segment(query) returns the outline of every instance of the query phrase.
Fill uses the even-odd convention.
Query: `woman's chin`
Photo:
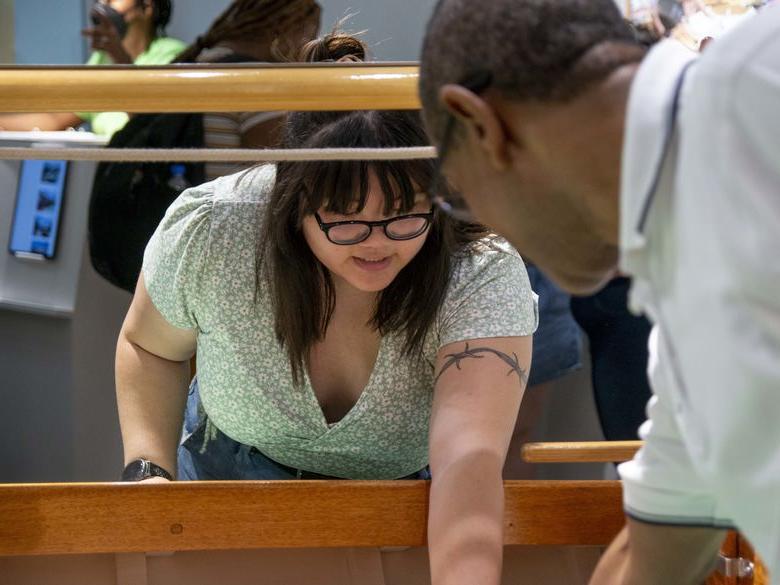
[[[376,293],[380,292],[388,287],[392,281],[392,279],[380,281],[369,282],[363,279],[358,279],[350,278],[345,281],[353,288],[362,292],[371,293]]]
[[[374,274],[356,273],[351,270],[349,275],[342,275],[342,279],[351,287],[362,292],[369,292],[373,293],[380,292],[388,287],[392,282],[397,274],[396,272],[380,274]]]

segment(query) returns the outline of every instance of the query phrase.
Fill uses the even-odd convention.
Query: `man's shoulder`
[[[620,239],[622,252],[643,248],[646,240],[638,228],[652,192],[658,188],[657,180],[668,167],[669,159],[667,150],[682,86],[688,66],[698,56],[677,41],[670,39],[661,42],[650,51],[643,61],[633,81],[628,102],[621,165],[620,210]]]
[[[717,85],[721,90],[743,75],[749,75],[757,66],[764,70],[770,69],[780,73],[780,3],[766,7],[743,21],[714,41],[704,50],[697,66],[697,83],[700,87],[707,84]]]

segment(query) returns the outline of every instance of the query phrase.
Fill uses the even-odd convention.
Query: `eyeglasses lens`
[[[423,217],[410,217],[396,220],[388,223],[386,227],[386,232],[388,236],[392,238],[405,239],[411,238],[416,236],[423,232],[427,226],[428,220]]]
[[[371,228],[369,226],[362,224],[345,224],[331,227],[328,232],[329,239],[335,243],[342,244],[348,244],[360,242],[368,237]]]

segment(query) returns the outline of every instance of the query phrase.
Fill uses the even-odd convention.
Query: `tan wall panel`
[[[15,41],[14,28],[14,0],[0,0],[0,63],[7,63],[5,64],[15,63],[15,56],[14,45]]]

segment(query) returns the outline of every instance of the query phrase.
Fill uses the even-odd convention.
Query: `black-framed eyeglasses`
[[[430,189],[430,197],[433,203],[448,215],[462,221],[475,222],[474,217],[466,202],[459,193],[449,190],[446,197],[439,192],[444,181],[442,174],[442,168],[452,142],[452,138],[456,125],[456,118],[448,111],[444,114],[447,116],[442,139],[438,147],[438,154],[435,166],[433,178]],[[457,84],[478,95],[485,91],[492,84],[493,78],[491,71],[481,70],[467,76]]]
[[[429,228],[435,212],[431,210],[430,212],[403,215],[380,221],[367,221],[355,220],[324,223],[317,211],[314,215],[321,229],[331,243],[339,245],[353,245],[365,241],[370,235],[374,227],[382,227],[385,235],[392,240],[400,241],[413,239],[420,236]]]

